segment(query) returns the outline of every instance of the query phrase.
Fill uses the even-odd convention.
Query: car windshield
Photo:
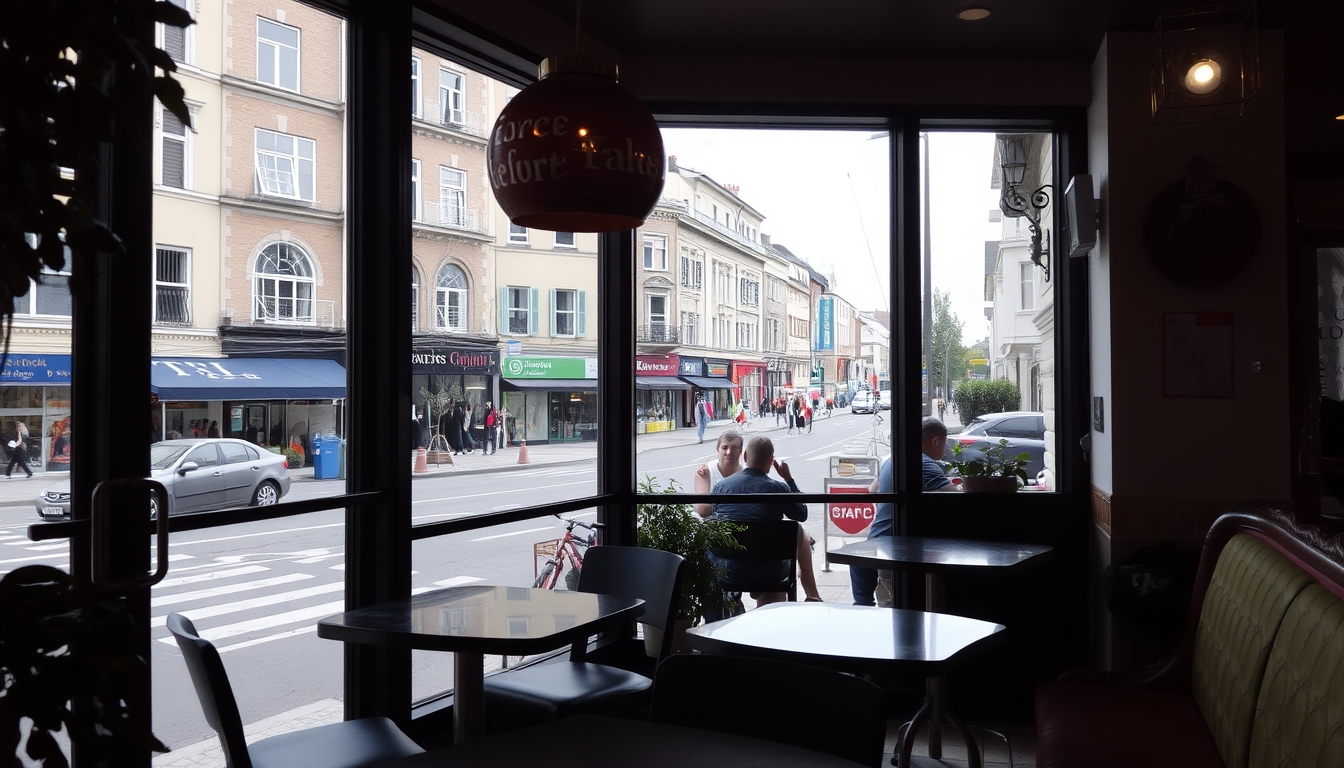
[[[171,466],[190,446],[186,445],[159,445],[152,445],[150,451],[151,469],[165,469]]]
[[[962,434],[983,434],[987,424],[987,420],[982,417],[977,417],[970,422],[962,431]]]

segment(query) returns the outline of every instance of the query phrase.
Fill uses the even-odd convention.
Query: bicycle
[[[870,456],[880,456],[882,447],[890,449],[890,433],[882,430],[882,426],[884,420],[879,412],[875,411],[870,420],[873,428],[873,432],[872,436],[869,440],[865,453]]]
[[[556,542],[554,550],[541,569],[533,584],[533,588],[555,589],[563,572],[565,579],[565,588],[572,591],[576,589],[582,567],[582,550],[595,545],[599,530],[604,526],[599,523],[585,523],[576,519],[565,518],[558,514],[553,514],[558,519],[565,522],[566,534]],[[586,529],[590,532],[587,538],[573,534],[576,526]],[[570,566],[567,572],[565,566],[567,560]]]

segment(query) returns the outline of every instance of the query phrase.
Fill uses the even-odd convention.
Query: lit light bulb
[[[1190,66],[1184,78],[1184,86],[1186,90],[1195,95],[1207,95],[1217,90],[1222,84],[1221,66],[1212,59],[1201,59]]]
[[[580,137],[584,137],[588,135],[588,132],[586,128],[580,127],[577,132]]]

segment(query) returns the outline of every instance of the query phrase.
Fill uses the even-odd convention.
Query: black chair
[[[733,534],[742,549],[714,548],[712,553],[721,560],[729,561],[729,572],[718,580],[724,591],[749,593],[772,592],[786,592],[790,601],[797,601],[797,554],[799,523],[790,520],[735,523],[746,528]],[[779,569],[769,568],[771,562],[782,564]],[[752,564],[745,567],[734,567],[733,563]]]
[[[680,653],[661,662],[656,672],[649,721],[760,738],[821,752],[873,767],[882,764],[886,737],[886,716],[881,688],[865,680],[821,668],[786,662],[748,657]]]
[[[219,735],[227,768],[361,768],[389,759],[417,754],[424,751],[388,719],[379,717],[351,720],[270,737],[248,745],[244,739],[243,728],[236,701],[217,649],[209,642],[200,637],[191,621],[181,614],[173,613],[167,617],[167,627],[174,636],[182,653],[208,723]]]
[[[587,642],[575,642],[568,662],[543,663],[491,676],[485,680],[487,730],[496,732],[577,714],[610,714],[647,707],[651,678],[625,669],[586,661]],[[659,660],[669,655],[684,563],[682,556],[662,551],[639,547],[594,546],[585,553],[576,591],[642,599],[646,609],[640,621],[664,630]]]

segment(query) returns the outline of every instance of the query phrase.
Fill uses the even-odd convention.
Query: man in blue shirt
[[[773,442],[765,436],[755,436],[747,443],[743,456],[745,467],[739,472],[716,483],[711,490],[711,495],[778,493],[800,493],[787,464],[775,461]],[[783,517],[800,522],[807,520],[808,512],[806,504],[781,501],[742,502],[715,504],[715,518],[738,522],[769,521],[779,520]],[[734,578],[744,578],[764,566],[761,576],[766,579],[778,578],[779,570],[770,563],[741,563],[730,561],[728,567]],[[757,599],[759,605],[786,600],[786,594],[782,592],[764,592]],[[775,480],[767,476],[772,467],[784,481]]]
[[[942,467],[934,459],[943,457],[947,439],[946,426],[936,418],[928,417],[923,420],[921,427],[921,486],[924,491],[954,490]],[[878,570],[850,565],[851,589],[855,605],[875,605],[874,592],[878,587]],[[877,511],[867,538],[890,537],[893,531],[893,509],[891,503],[884,502],[877,505]],[[870,492],[894,493],[894,474],[892,457],[888,457],[881,466],[878,478],[869,488]],[[890,604],[889,586],[888,594],[883,596],[885,603]]]

